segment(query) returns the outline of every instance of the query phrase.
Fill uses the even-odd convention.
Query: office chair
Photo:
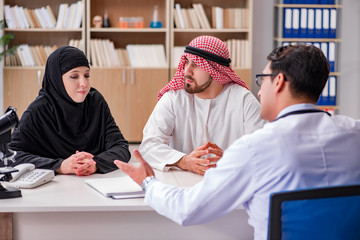
[[[351,186],[342,186],[318,188],[275,193],[270,196],[270,210],[269,219],[268,240],[300,240],[322,239],[331,240],[335,239],[344,240],[360,240],[360,185],[353,185]]]

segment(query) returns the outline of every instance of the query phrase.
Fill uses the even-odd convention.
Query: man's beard
[[[213,80],[210,76],[208,80],[203,84],[199,86],[196,81],[191,76],[185,75],[184,80],[189,79],[193,81],[194,85],[195,86],[191,87],[191,84],[185,83],[184,90],[185,88],[185,91],[191,94],[199,93],[205,91],[211,84]]]

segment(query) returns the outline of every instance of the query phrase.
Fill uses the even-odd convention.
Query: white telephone
[[[11,173],[12,175],[12,180],[8,182],[2,182],[3,187],[27,188],[34,188],[50,181],[54,178],[55,175],[53,170],[43,169],[35,169],[35,168],[34,164],[26,163],[22,164],[13,167],[19,170],[18,172]]]

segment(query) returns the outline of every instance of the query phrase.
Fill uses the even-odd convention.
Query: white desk
[[[253,239],[253,230],[247,223],[247,213],[242,209],[236,210],[221,219],[207,224],[187,227],[180,226],[168,219],[158,214],[143,202],[143,198],[115,200],[105,197],[84,183],[85,179],[98,178],[103,178],[123,176],[123,172],[119,170],[105,175],[100,174],[84,177],[69,175],[57,175],[53,181],[37,188],[28,190],[22,189],[23,198],[7,199],[0,199],[0,213],[12,213],[13,223],[13,239],[20,240],[41,240],[72,239],[83,240],[97,239],[102,240],[113,239],[208,239]],[[172,171],[165,173],[157,171],[155,176],[162,181],[177,186],[190,186],[201,180],[201,176],[182,171]]]

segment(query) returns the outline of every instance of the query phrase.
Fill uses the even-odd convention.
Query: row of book
[[[329,76],[328,80],[326,84],[318,101],[317,105],[325,105],[332,106],[336,105],[337,86],[337,77],[335,76]]]
[[[63,3],[59,5],[59,11],[57,20],[50,6],[49,5],[39,8],[31,9],[16,5],[11,7],[10,5],[4,5],[4,9],[5,21],[8,28],[13,29],[43,28],[46,29],[48,28],[53,29],[75,29],[80,27],[82,22],[83,10],[83,4],[81,0],[72,4]]]
[[[331,5],[335,4],[335,0],[283,0],[284,4],[331,4]]]
[[[48,57],[53,51],[57,49],[56,45],[51,46],[47,46],[39,45],[31,46],[27,44],[23,44],[18,46],[14,54],[8,54],[5,58],[5,66],[26,66],[30,67],[35,66],[45,66]],[[75,39],[70,39],[68,43],[69,46],[73,46],[78,48],[84,51],[84,45],[83,40]]]
[[[233,28],[248,28],[249,26],[249,17],[248,8],[224,8],[212,6],[212,27],[216,29]]]
[[[231,60],[231,66],[234,68],[250,68],[251,64],[250,59],[250,44],[248,40],[238,39],[229,39],[225,41],[225,42],[229,50]]]
[[[249,42],[248,40],[236,39],[229,39],[225,41],[224,41],[227,46],[229,50],[231,62],[231,66],[234,68],[250,68],[251,63],[250,62],[250,47]],[[185,46],[175,46],[173,49],[173,55],[172,64],[171,64],[173,68],[177,68],[178,65],[182,54],[184,53]]]
[[[335,72],[336,70],[336,43],[334,42],[282,42],[282,44],[283,46],[288,45],[298,44],[313,45],[321,49],[328,61],[330,68],[330,72]]]
[[[90,55],[91,65],[95,67],[124,67],[128,66],[135,67],[149,67],[153,68],[160,67],[167,67],[167,64],[165,55],[164,46],[160,44],[128,44],[125,49],[116,49],[114,43],[108,39],[91,39],[90,44]]]
[[[181,8],[180,3],[175,3],[174,18],[175,27],[182,29],[208,29],[213,28],[217,29],[232,28],[247,28],[249,24],[249,16],[247,8],[223,8],[215,6],[212,7],[211,26],[209,20],[206,15],[203,5],[199,3],[192,3],[193,8]]]
[[[284,8],[284,13],[283,36],[285,38],[336,38],[337,18],[337,9],[321,8]]]
[[[15,53],[14,54],[10,54],[5,57],[5,66],[24,66],[28,67],[39,66],[45,66],[48,57],[51,53],[57,49],[57,45],[51,46],[43,46],[39,45],[35,46],[30,46],[27,44],[23,44],[18,46]]]
[[[189,28],[202,29],[209,29],[211,28],[210,23],[205,13],[205,11],[203,5],[199,3],[194,3],[192,4],[193,8],[186,9],[182,8],[181,7],[179,3],[176,3],[175,6],[174,17],[175,27],[178,28],[185,29]]]

